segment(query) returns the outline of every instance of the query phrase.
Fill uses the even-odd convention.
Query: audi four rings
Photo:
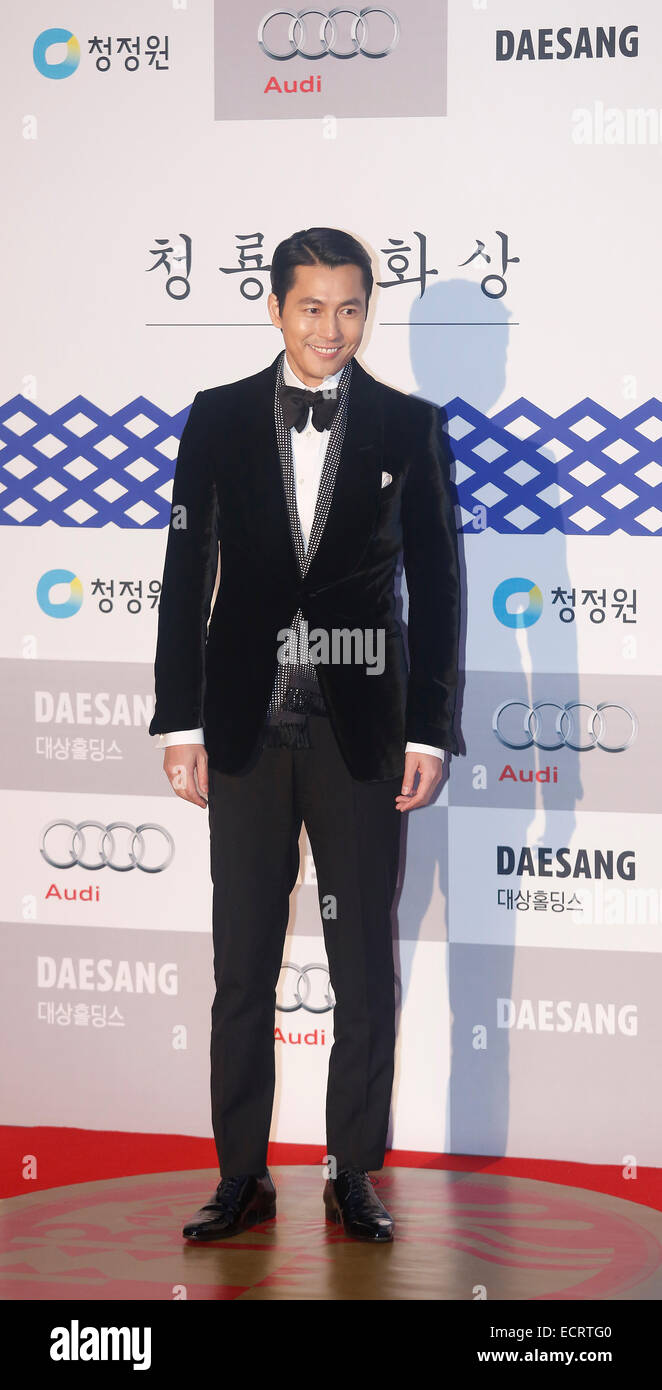
[[[309,1013],[320,1014],[330,1011],[335,1005],[335,998],[330,984],[328,968],[320,963],[310,963],[300,967],[290,962],[283,962],[281,969],[295,972],[297,978],[294,984],[293,1003],[281,1004],[277,1003],[276,1008],[282,1012],[293,1012],[302,1008]],[[312,1004],[310,1000],[312,990],[310,972],[322,972],[326,977],[327,983],[323,993],[321,1004]],[[321,988],[323,982],[318,982]]]
[[[612,702],[602,702],[594,706],[580,700],[568,702],[562,705],[552,700],[541,700],[531,705],[521,699],[505,700],[494,712],[492,723],[493,731],[502,744],[510,749],[523,750],[533,746],[550,752],[565,746],[576,751],[587,751],[596,747],[609,752],[623,751],[631,745],[637,733],[638,723],[636,716],[628,707]],[[629,723],[629,733],[623,742],[607,742],[604,738],[607,723],[605,713],[609,710],[620,711]],[[519,708],[527,712],[522,721],[523,739],[514,740],[505,736],[500,727],[500,720],[506,710]],[[553,742],[545,742],[541,736],[542,720],[538,712],[548,708],[557,711],[555,726],[556,737]],[[573,714],[574,710],[585,710],[591,713],[588,731],[588,741],[573,741],[579,732]]]
[[[351,59],[360,53],[367,58],[378,59],[388,56],[399,42],[400,28],[398,18],[390,10],[380,7],[366,7],[358,11],[344,7],[336,7],[327,12],[312,8],[299,11],[277,10],[269,12],[263,17],[258,28],[258,44],[268,58],[278,61],[286,61],[297,55],[309,61],[314,61],[330,56],[340,59]],[[367,17],[374,14],[385,16],[392,26],[392,36],[387,46],[380,49],[371,49],[365,46],[368,35]],[[287,36],[290,47],[286,52],[275,51],[269,47],[265,35],[265,30],[270,23],[279,18],[290,18]],[[353,15],[350,31],[351,49],[338,51],[334,47],[337,36],[335,17],[341,15]],[[305,47],[306,37],[305,19],[310,15],[321,18],[318,37],[320,48],[311,52]]]
[[[328,1012],[335,1007],[335,997],[330,983],[328,967],[320,963],[310,963],[301,967],[291,962],[282,962],[281,971],[293,971],[297,978],[293,985],[292,1002],[276,1004],[276,1009],[281,1012],[294,1012],[300,1009],[313,1014],[322,1014]],[[318,1003],[311,1003],[311,996],[313,989],[311,983],[311,972],[318,972],[315,982],[317,987]],[[396,974],[395,979],[396,996],[401,994],[401,982]],[[326,978],[326,986],[323,978],[319,979],[319,974]]]
[[[119,872],[126,872],[136,868],[148,873],[159,873],[168,867],[174,855],[174,842],[169,832],[162,826],[152,823],[143,823],[137,827],[125,822],[118,821],[105,826],[100,822],[89,820],[77,823],[64,819],[50,821],[43,831],[40,853],[53,868],[67,869],[76,865],[89,871],[107,867]],[[72,831],[68,858],[63,861],[54,858],[47,850],[46,841],[48,834],[57,827],[63,827]],[[142,833],[147,830],[152,830],[162,836],[165,843],[163,861],[153,866],[144,864],[145,842]],[[113,832],[121,828],[129,833],[128,862],[114,862],[116,843]],[[84,830],[90,827],[99,831],[96,862],[89,862],[84,857],[86,846]]]

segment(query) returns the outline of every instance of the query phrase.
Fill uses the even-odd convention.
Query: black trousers
[[[311,748],[263,748],[239,775],[209,769],[209,809],[215,983],[210,1046],[212,1121],[221,1175],[264,1174],[275,1086],[274,1034],[276,991],[289,915],[289,896],[298,875],[300,828],[305,824],[317,872],[318,891],[331,985],[336,999],[326,1098],[326,1144],[339,1169],[349,1165],[375,1170],[383,1166],[394,1067],[395,1011],[391,908],[396,888],[402,815],[394,807],[402,778],[369,783],[353,780],[340,753],[327,715],[310,715]]]

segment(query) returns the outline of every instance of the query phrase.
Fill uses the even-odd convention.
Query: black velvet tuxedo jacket
[[[180,439],[160,603],[155,669],[156,704],[150,735],[203,726],[209,764],[223,773],[239,772],[258,745],[276,675],[279,630],[288,628],[299,606],[312,629],[385,629],[385,670],[379,675],[358,664],[318,664],[317,674],[335,736],[352,777],[364,782],[400,777],[407,739],[458,752],[453,723],[457,681],[460,594],[456,529],[449,477],[450,455],[439,408],[376,381],[353,359],[346,429],[327,522],[305,577],[301,578],[291,535],[274,419],[277,357],[271,365],[246,379],[197,392]],[[394,592],[394,574],[402,551],[409,597],[408,632],[409,672]],[[220,545],[220,583],[209,622]],[[382,488],[382,472],[393,480]]]

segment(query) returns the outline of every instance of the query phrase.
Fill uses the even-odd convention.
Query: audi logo
[[[340,59],[350,59],[360,54],[367,58],[376,59],[388,56],[399,42],[400,28],[398,19],[390,10],[380,7],[365,7],[358,12],[344,7],[336,7],[327,13],[317,9],[306,9],[297,12],[282,10],[268,12],[262,19],[258,28],[258,44],[268,58],[278,61],[286,61],[297,55],[309,61],[314,61],[330,56]],[[384,15],[392,27],[392,34],[387,46],[380,48],[365,47],[368,34],[367,19],[369,15]],[[289,49],[281,53],[269,47],[265,34],[268,25],[280,18],[290,18],[287,34]],[[352,48],[338,50],[335,46],[338,35],[335,17],[340,15],[353,16],[349,36]],[[306,46],[306,19],[309,15],[321,18],[318,35],[319,48],[311,52]]]
[[[276,1004],[276,1008],[282,1012],[294,1012],[300,1009],[316,1014],[320,1014],[330,1011],[335,1005],[335,998],[330,984],[328,968],[324,964],[310,963],[301,967],[290,962],[284,962],[280,971],[290,971],[297,978],[289,980],[289,990],[285,991],[289,1002]],[[319,977],[320,971],[322,976],[326,978],[326,985]],[[314,994],[317,1002],[311,1002]],[[317,972],[316,976],[311,977],[312,972]]]
[[[565,746],[576,751],[587,751],[596,747],[608,752],[620,752],[630,747],[638,731],[637,717],[628,707],[612,702],[604,702],[594,705],[578,700],[562,704],[549,700],[541,700],[532,705],[522,700],[506,700],[495,710],[492,722],[493,731],[502,744],[511,749],[522,750],[535,746],[546,751],[552,751]],[[542,711],[547,709],[555,711],[553,741],[548,741],[542,736],[543,720]],[[523,710],[520,737],[517,719],[514,730],[509,728],[509,737],[503,731],[503,724],[508,722],[506,711]],[[583,710],[588,711],[587,733],[582,739],[577,712]],[[609,722],[618,726],[618,733],[612,732],[612,742],[606,738],[607,711],[615,711]],[[547,738],[553,737],[550,729]]]
[[[108,825],[92,820],[77,823],[64,819],[50,821],[44,829],[40,849],[42,856],[52,867],[63,870],[78,866],[90,872],[107,867],[119,872],[126,872],[136,868],[148,873],[160,873],[169,866],[174,854],[174,842],[171,835],[164,827],[154,823],[143,823],[137,827],[125,822],[117,821]],[[58,828],[70,831],[67,856],[64,860],[54,858],[47,848],[47,837]],[[144,831],[155,831],[162,839],[162,862],[149,865],[143,862],[146,848]],[[125,830],[129,836],[124,862],[116,862],[117,848],[115,831]],[[96,851],[96,859],[86,860],[86,829],[98,831]]]
[[[330,982],[328,967],[318,962],[299,966],[291,962],[282,962],[281,971],[290,971],[295,978],[289,975],[286,990],[286,1003],[276,1003],[276,1009],[281,1012],[294,1012],[300,1009],[315,1014],[323,1014],[334,1008],[336,1001]],[[395,991],[398,998],[401,994],[401,982],[396,973],[395,978]]]

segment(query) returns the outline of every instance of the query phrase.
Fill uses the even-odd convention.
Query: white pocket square
[[[381,488],[388,486],[392,481],[392,475],[384,470],[381,475]]]

